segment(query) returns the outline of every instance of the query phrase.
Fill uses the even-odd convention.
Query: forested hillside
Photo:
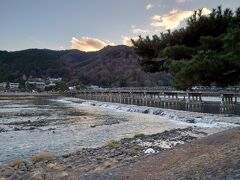
[[[217,9],[213,9],[209,15],[202,15],[202,10],[195,11],[192,17],[189,18],[186,27],[171,32],[170,30],[166,33],[161,33],[160,36],[156,35],[151,38],[148,37],[133,41],[134,45],[134,49],[139,58],[141,67],[147,72],[170,72],[174,77],[176,81],[175,86],[181,89],[186,89],[196,85],[212,85],[221,86],[236,85],[240,83],[240,7],[235,11],[218,7]]]
[[[134,86],[147,86],[170,85],[173,81],[172,77],[164,73],[156,73],[152,74],[143,72],[137,62],[137,58],[132,49],[126,46],[109,46],[97,52],[83,52],[76,50],[72,50],[56,51],[44,49],[32,49],[14,52],[0,51],[0,82],[6,81],[13,82],[21,82],[30,76],[35,77],[47,78],[48,77],[63,77],[66,82],[70,85],[76,85],[81,83],[87,85],[98,85],[104,87]]]

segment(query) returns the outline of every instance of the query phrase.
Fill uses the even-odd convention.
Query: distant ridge
[[[77,84],[80,82],[87,85],[98,85],[102,87],[136,86],[149,86],[170,85],[173,81],[169,75],[159,73],[151,74],[147,74],[143,72],[138,64],[137,58],[132,49],[132,48],[122,45],[117,46],[108,46],[96,52],[85,52],[74,49],[70,50],[60,50],[38,49],[28,49],[20,51],[14,51],[10,52],[6,51],[0,51],[0,82],[6,81],[15,82],[22,81],[23,74],[27,77],[31,76],[44,78],[49,77],[55,77],[62,76],[70,85]]]

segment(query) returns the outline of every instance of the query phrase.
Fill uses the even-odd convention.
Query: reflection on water
[[[199,112],[217,114],[231,114],[240,115],[240,103],[227,105],[222,105],[221,102],[214,101],[210,102],[211,101],[200,102],[184,103],[186,102],[177,101],[173,102],[169,101],[163,101],[155,105],[153,104],[148,104],[148,106],[164,108],[165,109],[171,109],[188,111]],[[135,104],[138,105],[142,105],[140,104]]]

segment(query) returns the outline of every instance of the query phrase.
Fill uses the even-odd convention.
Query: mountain
[[[162,73],[157,73],[151,74],[143,72],[138,64],[137,58],[132,49],[126,46],[108,46],[101,50],[96,52],[84,52],[77,50],[70,50],[56,51],[45,49],[31,49],[20,51],[11,52],[5,51],[0,51],[0,82],[5,81],[18,82],[23,80],[23,77],[29,77],[29,76],[46,78],[47,77],[62,77],[71,85],[81,83],[88,85],[98,85],[103,87],[142,86],[149,86],[170,85],[173,81],[170,75]]]

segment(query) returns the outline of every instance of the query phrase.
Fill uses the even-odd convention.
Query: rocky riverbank
[[[82,176],[78,179],[92,180],[94,179],[101,180],[106,180],[111,179],[118,180],[127,179],[131,180],[142,179],[183,179],[208,180],[240,180],[240,128],[234,128],[208,136],[175,148],[169,151],[146,156],[131,164],[124,164],[111,168],[99,173],[93,173],[88,176]]]
[[[76,179],[81,176],[83,177],[93,173],[99,173],[109,168],[122,164],[131,164],[145,157],[149,156],[149,154],[157,154],[193,141],[194,140],[207,135],[207,134],[196,127],[188,127],[190,128],[179,129],[175,129],[152,135],[137,134],[132,138],[125,138],[119,141],[113,140],[109,140],[104,146],[97,148],[83,148],[71,153],[60,156],[58,156],[52,153],[41,153],[32,157],[32,162],[20,160],[15,160],[6,165],[0,167],[0,179],[53,179],[51,178],[58,179],[62,178],[69,179]]]
[[[238,126],[239,122],[239,117],[207,114],[145,107],[129,106],[117,104],[103,104],[99,106],[94,102],[81,103],[79,99],[64,99],[41,99],[32,101],[26,100],[17,101],[13,100],[0,101],[0,134],[1,138],[0,145],[0,174],[0,180],[6,179],[82,179],[90,177],[95,174],[100,174],[106,170],[121,166],[130,166],[135,163],[139,162],[145,158],[169,152],[173,149],[177,149],[185,144],[189,144],[211,134],[219,132]]]

